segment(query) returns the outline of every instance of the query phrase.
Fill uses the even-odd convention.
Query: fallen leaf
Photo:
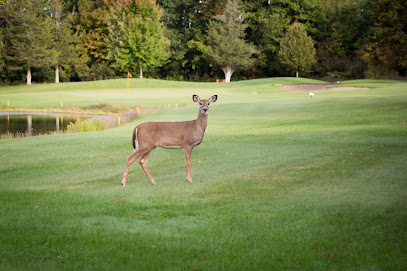
[[[84,183],[85,186],[89,184],[88,183]]]
[[[208,258],[208,256],[203,256],[202,259],[207,260]]]
[[[199,243],[194,243],[193,246],[196,247],[197,247]]]
[[[155,248],[156,248],[156,245],[153,245],[150,247]]]
[[[320,249],[317,247],[312,247],[313,250],[318,251]]]
[[[328,256],[329,259],[333,259],[334,257],[332,251]]]
[[[38,206],[33,206],[33,208],[37,209],[38,208],[40,207]]]
[[[221,249],[217,249],[213,251],[216,253],[218,253],[224,251]]]

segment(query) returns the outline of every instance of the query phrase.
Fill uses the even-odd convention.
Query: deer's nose
[[[203,111],[206,112],[208,111],[208,108],[203,108]]]

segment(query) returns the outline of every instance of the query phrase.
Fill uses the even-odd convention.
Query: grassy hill
[[[368,87],[370,90],[318,92],[312,99],[305,92],[291,93],[279,89],[276,84],[296,84],[325,83],[313,80],[289,78],[271,78],[225,84],[176,82],[132,79],[128,90],[126,80],[5,87],[0,88],[0,105],[4,111],[9,100],[12,108],[30,108],[55,109],[62,99],[66,107],[83,106],[98,103],[144,106],[183,103],[188,106],[154,111],[127,125],[99,132],[46,136],[0,140],[0,270],[257,270],[371,270],[406,270],[407,264],[404,259],[407,252],[407,84],[402,82],[365,80],[343,82],[337,85]],[[192,153],[192,184],[185,182],[185,163],[183,150],[155,149],[147,166],[158,184],[152,186],[137,163],[132,166],[125,189],[120,184],[127,157],[132,153],[131,132],[136,124],[146,121],[179,121],[197,118],[198,108],[192,101],[192,93],[206,99],[216,93],[219,99],[210,109],[208,125],[204,140]]]

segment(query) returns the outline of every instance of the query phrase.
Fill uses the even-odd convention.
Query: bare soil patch
[[[302,84],[298,85],[292,85],[282,86],[279,88],[286,90],[290,92],[303,92],[332,91],[339,91],[360,90],[366,90],[369,88],[353,87],[333,87],[330,85],[317,85]]]

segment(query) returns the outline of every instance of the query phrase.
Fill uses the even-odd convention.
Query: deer
[[[157,184],[147,168],[147,162],[155,148],[158,147],[169,149],[184,149],[186,164],[186,181],[192,183],[191,168],[191,156],[192,150],[202,142],[207,125],[207,121],[209,109],[209,105],[217,101],[217,95],[213,95],[207,100],[201,100],[198,95],[192,95],[193,102],[199,103],[199,111],[197,119],[189,121],[175,122],[147,122],[140,124],[134,128],[132,135],[132,141],[134,149],[134,153],[128,156],[125,170],[122,181],[122,187],[126,186],[127,179],[129,170],[131,166],[136,160],[140,158],[139,163],[145,174],[152,184]]]

